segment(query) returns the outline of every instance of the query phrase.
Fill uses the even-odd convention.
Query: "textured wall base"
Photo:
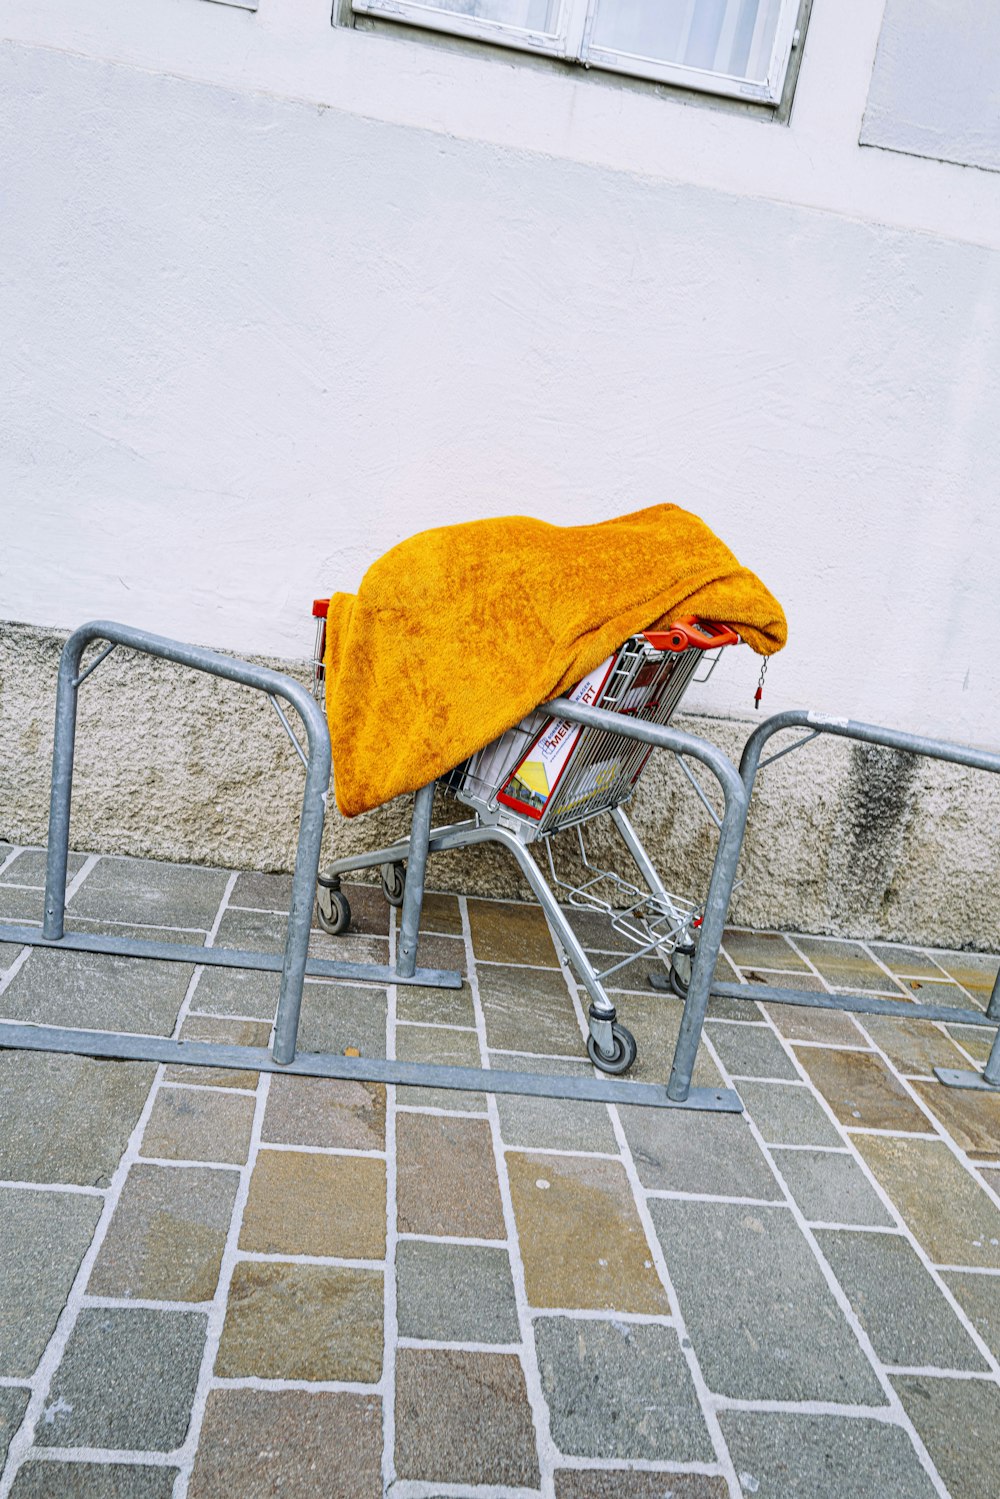
[[[1000,780],[987,775],[832,739],[820,739],[759,776],[732,918],[735,922],[962,947],[992,949],[1000,926]],[[184,669],[118,650],[82,688],[71,844],[90,850],[268,870],[289,869],[294,853],[303,771],[262,695]],[[63,635],[25,625],[0,626],[0,837],[19,843],[45,842],[56,673]],[[670,887],[699,899],[707,885],[715,831],[671,758],[653,760],[631,814]],[[515,898],[528,894],[511,861],[498,850],[482,849],[437,857],[431,864],[431,886]],[[379,845],[405,832],[410,803],[405,799],[349,822],[331,810],[325,838],[328,857]],[[678,724],[711,740],[736,760],[752,723],[687,715]],[[593,839],[596,856],[618,858],[611,825]],[[304,663],[266,662],[305,680]],[[439,820],[454,815],[453,805],[438,807]]]

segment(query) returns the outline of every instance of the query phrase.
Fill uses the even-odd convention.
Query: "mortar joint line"
[[[764,1155],[780,1188],[784,1193],[797,1225],[813,1255],[821,1274],[857,1341],[887,1399],[888,1406],[896,1424],[903,1427],[909,1436],[920,1461],[941,1499],[950,1499],[947,1490],[926,1448],[889,1379],[869,1337],[818,1244],[814,1234],[755,1123],[749,1114],[744,1114],[750,1131]],[[709,1038],[706,1045],[724,1078],[728,1080],[727,1070]]]
[[[687,1364],[697,1399],[717,1460],[730,1490],[731,1499],[742,1499],[742,1488],[715,1412],[711,1405],[710,1395],[693,1342],[690,1337],[649,1210],[648,1205],[617,1106],[607,1104],[607,1114],[619,1148],[620,1156],[652,1262],[671,1308],[680,1351]],[[582,1036],[586,1036],[589,1030],[577,984],[567,958],[550,926],[550,931],[565,984],[575,1011]]]

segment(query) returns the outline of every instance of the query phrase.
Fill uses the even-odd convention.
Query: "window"
[[[799,0],[352,0],[353,10],[578,62],[585,66],[614,71],[769,105],[778,105],[796,36]]]

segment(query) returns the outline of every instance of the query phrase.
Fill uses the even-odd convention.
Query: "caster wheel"
[[[613,1023],[612,1030],[614,1049],[610,1054],[603,1052],[592,1035],[588,1037],[587,1044],[588,1054],[594,1066],[606,1073],[618,1075],[626,1072],[633,1064],[637,1055],[637,1044],[631,1032],[623,1026]]]
[[[381,879],[383,894],[389,905],[399,908],[403,903],[405,887],[405,872],[403,864],[399,862],[383,866]]]
[[[672,956],[669,969],[669,984],[673,994],[686,1001],[696,949],[693,942],[677,943]]]
[[[688,991],[688,983],[683,980],[672,964],[669,971],[669,986],[672,993],[682,1000],[686,1000]]]
[[[323,931],[330,935],[342,935],[348,930],[351,920],[351,910],[346,896],[339,890],[333,890],[320,885],[317,894],[317,913],[319,924]]]

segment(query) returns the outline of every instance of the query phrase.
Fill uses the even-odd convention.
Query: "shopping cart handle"
[[[694,617],[687,617],[672,623],[666,631],[645,631],[644,637],[654,649],[680,652],[690,647],[706,650],[739,643],[739,636],[727,626],[712,622],[702,621]]]

